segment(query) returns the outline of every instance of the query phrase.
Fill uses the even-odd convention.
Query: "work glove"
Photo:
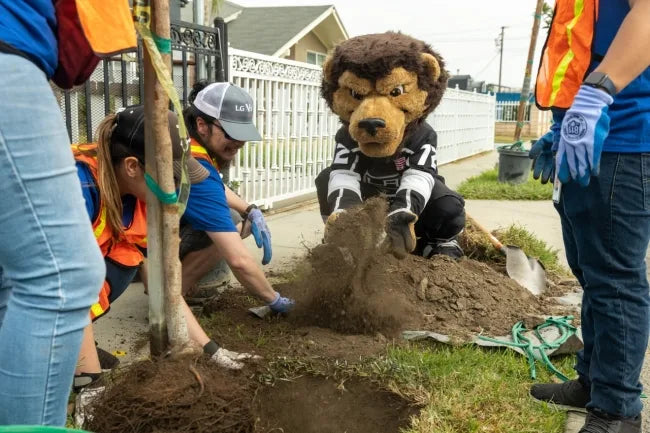
[[[265,265],[270,263],[272,257],[271,234],[269,229],[266,223],[262,212],[258,209],[256,205],[250,205],[246,212],[246,222],[250,223],[250,229],[258,248],[263,248],[263,253],[262,264]]]
[[[407,254],[413,251],[416,245],[416,238],[414,229],[414,225],[418,219],[417,215],[407,209],[402,209],[389,213],[386,219],[386,232],[391,251],[396,258],[401,259],[405,258]]]
[[[295,303],[294,299],[283,297],[278,293],[276,293],[276,298],[270,303],[268,305],[273,312],[278,313],[288,313],[294,307]]]
[[[604,91],[587,85],[582,85],[579,90],[571,107],[567,112],[562,123],[561,132],[556,159],[556,168],[559,180],[564,184],[572,179],[579,182],[583,186],[588,186],[591,176],[598,176],[601,155],[604,142],[609,132],[610,120],[608,113],[609,106],[613,101],[613,97]]]
[[[254,355],[247,353],[242,352],[242,353],[231,351],[221,347],[210,357],[210,361],[215,363],[221,367],[229,369],[236,370],[242,369],[245,365],[241,361],[252,359],[254,360],[262,358],[260,356]]]

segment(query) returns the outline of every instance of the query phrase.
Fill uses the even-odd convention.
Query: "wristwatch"
[[[594,71],[589,74],[583,82],[583,84],[603,90],[613,97],[616,95],[617,91],[616,87],[607,74],[602,72],[598,72]]]

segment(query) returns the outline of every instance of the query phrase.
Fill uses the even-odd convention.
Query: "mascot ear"
[[[428,53],[421,53],[421,58],[425,65],[429,68],[433,82],[437,81],[441,73],[439,64],[436,58],[432,55]]]
[[[333,53],[329,53],[331,54],[328,54],[323,64],[322,65],[323,76],[325,81],[329,83],[334,84],[332,73],[333,73]]]

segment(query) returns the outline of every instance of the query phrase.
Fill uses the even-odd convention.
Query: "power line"
[[[477,77],[485,71],[499,55],[499,53],[496,53],[489,61],[480,71],[472,75]]]

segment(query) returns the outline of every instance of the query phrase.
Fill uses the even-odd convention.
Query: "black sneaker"
[[[578,379],[557,384],[553,383],[547,384],[536,384],[531,387],[530,392],[531,396],[538,400],[549,402],[558,406],[572,409],[576,408],[584,410],[587,404],[590,400],[590,390]]]
[[[641,415],[631,418],[623,418],[615,419],[610,417],[603,413],[597,413],[594,411],[590,411],[587,415],[586,421],[584,425],[578,433],[642,433],[642,419]]]
[[[98,357],[101,369],[104,371],[108,371],[114,369],[120,364],[120,360],[115,356],[108,352],[98,347],[96,347]]]
[[[457,259],[461,258],[464,254],[464,253],[458,242],[457,238],[454,238],[448,241],[430,242],[425,245],[422,250],[422,256],[426,258],[430,258],[434,255],[439,254],[446,255],[452,258]]]

